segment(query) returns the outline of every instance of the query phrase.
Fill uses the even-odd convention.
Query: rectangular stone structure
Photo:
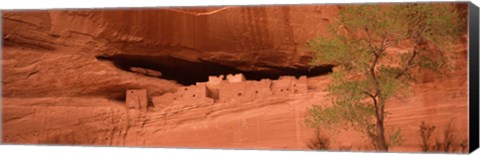
[[[156,96],[152,98],[155,108],[159,107],[160,108],[170,104],[209,104],[214,103],[217,101],[227,103],[245,103],[260,99],[265,99],[272,96],[308,93],[307,76],[302,76],[298,78],[294,76],[282,76],[277,80],[263,79],[259,81],[251,81],[245,80],[245,77],[241,74],[230,74],[224,80],[224,76],[209,76],[209,81],[205,82],[198,82],[194,85],[179,88],[175,93],[167,93],[161,96]]]
[[[208,79],[208,83],[211,84],[218,84],[222,81],[223,81],[225,77],[223,76],[225,75],[221,75],[219,76],[209,76]]]
[[[237,99],[238,100],[244,96],[245,96],[245,83],[243,82],[236,82],[232,83],[226,82],[222,82],[219,86],[219,96],[220,100],[227,102],[229,102],[233,100],[233,99]]]
[[[126,93],[126,104],[128,108],[132,108],[146,112],[147,111],[148,101],[147,94],[147,90],[145,89],[128,89]]]
[[[293,94],[301,94],[306,93],[308,92],[307,77],[305,76],[301,76],[301,77],[295,80],[292,80],[291,83],[291,90]]]
[[[227,77],[226,77],[228,82],[242,82],[246,80],[243,74],[239,73],[241,74],[233,74],[235,75],[231,74],[227,75]]]
[[[176,92],[182,94],[180,95],[179,95],[182,101],[187,102],[193,102],[198,99],[206,98],[207,96],[207,90],[206,83],[196,83],[198,84],[186,87],[182,87]]]
[[[207,97],[217,100],[219,99],[219,86],[217,85],[213,86],[207,85]]]
[[[271,89],[272,81],[267,79],[264,79],[260,81],[255,81],[251,84],[249,85],[252,85],[252,92],[254,96],[255,99],[260,99],[267,98],[273,95],[273,93]]]
[[[231,101],[232,98],[236,96],[236,94],[241,93],[243,89],[243,83],[238,83],[234,84],[227,82],[222,82],[219,86],[219,99],[222,101],[227,102]]]
[[[272,86],[271,86],[273,94],[276,95],[287,95],[291,94],[291,81],[296,79],[295,78],[295,77],[286,76],[282,76],[277,80],[272,81]]]
[[[160,96],[156,96],[152,97],[152,101],[154,105],[155,109],[159,109],[165,107],[174,103],[174,101],[176,101],[178,97],[178,95],[173,93],[166,93]]]

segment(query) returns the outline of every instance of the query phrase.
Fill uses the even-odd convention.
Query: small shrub
[[[466,139],[465,138],[462,142],[456,140],[458,140],[457,136],[453,127],[453,120],[451,121],[445,125],[445,127],[443,131],[443,141],[436,139],[434,144],[430,144],[430,138],[436,127],[432,125],[428,125],[423,122],[420,124],[420,128],[419,130],[422,141],[421,147],[423,152],[456,152],[460,151],[463,152],[467,152],[468,144],[468,140]]]
[[[454,134],[454,130],[452,126],[453,123],[450,121],[446,126],[443,133],[444,138],[443,147],[443,151],[446,152],[454,152],[456,148],[455,148],[457,143],[456,140],[456,135]]]
[[[435,126],[430,126],[424,123],[426,122],[422,121],[419,130],[422,141],[421,147],[424,152],[430,151],[430,145],[431,147],[430,138],[431,137],[434,130],[435,130]]]
[[[318,128],[316,128],[315,133],[315,137],[312,139],[310,141],[307,145],[309,149],[316,150],[326,150],[330,148],[330,139],[321,133],[320,129]]]
[[[435,152],[440,152],[438,151],[442,150],[443,143],[437,139],[435,142],[435,145],[431,146],[428,151],[430,152],[434,151]]]

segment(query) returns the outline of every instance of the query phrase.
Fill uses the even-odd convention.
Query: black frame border
[[[479,42],[479,8],[473,3],[469,1],[468,12],[468,33],[469,37],[468,42],[469,67],[469,145],[469,152],[473,152],[474,150],[478,149],[479,145],[479,95]]]

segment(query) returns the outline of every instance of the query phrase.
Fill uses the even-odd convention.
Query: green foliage
[[[403,142],[403,138],[401,134],[401,130],[399,129],[395,130],[389,137],[389,146],[398,146],[402,144]]]
[[[313,127],[321,125],[331,129],[341,127],[352,127],[368,136],[380,149],[387,150],[389,146],[400,145],[402,140],[400,130],[396,130],[392,133],[384,133],[383,122],[388,113],[384,108],[389,99],[396,97],[402,97],[407,95],[411,92],[410,88],[411,82],[415,80],[414,71],[427,70],[438,72],[449,66],[451,47],[456,44],[459,36],[463,33],[462,26],[465,20],[460,18],[458,13],[453,5],[444,3],[423,3],[421,4],[352,5],[341,9],[336,23],[332,24],[330,29],[331,35],[317,38],[310,41],[307,46],[315,53],[310,65],[332,64],[336,65],[331,74],[333,80],[326,90],[332,99],[332,106],[323,106],[316,105],[309,109],[310,117],[306,118],[306,123]],[[405,42],[411,45],[405,52],[388,52],[389,48],[396,47]],[[434,45],[434,50],[428,45]]]

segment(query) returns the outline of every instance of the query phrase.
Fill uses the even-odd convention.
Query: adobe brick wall
[[[159,109],[167,106],[173,103],[178,99],[178,94],[174,93],[167,93],[160,96],[156,96],[152,97],[152,101],[154,105],[155,109]]]
[[[229,102],[236,98],[240,98],[244,96],[245,94],[245,83],[243,82],[236,82],[232,83],[228,82],[221,82],[219,85],[219,98],[220,100],[225,102]]]
[[[152,97],[152,101],[156,109],[158,109],[166,106],[172,104],[182,104],[186,103],[193,104],[207,104],[212,103],[215,101],[211,98],[207,97],[207,90],[206,83],[197,83],[196,85],[188,86],[179,88],[175,93],[167,93],[163,95],[159,96],[156,96]]]
[[[249,90],[247,94],[252,94],[253,98],[258,99],[260,99],[272,96],[273,94],[271,90],[272,81],[267,79],[264,79],[260,81],[247,81],[247,88],[249,88]]]
[[[207,83],[206,81],[207,93],[207,97],[212,98],[216,100],[220,99],[219,98],[219,85],[225,78],[224,74],[219,76],[209,76],[208,81]]]
[[[147,94],[147,90],[145,89],[130,89],[132,90],[127,90],[126,95],[126,104],[128,108],[132,108],[146,112],[147,111],[148,101]]]
[[[189,99],[201,97],[206,97],[206,84],[204,83],[197,83],[196,85],[185,87],[180,88],[178,91],[178,92],[183,94],[182,98],[185,99]]]
[[[291,78],[282,77],[277,80],[273,80],[272,82],[272,86],[271,88],[274,95],[289,95],[291,91],[290,92],[291,82]]]
[[[285,95],[292,94],[307,93],[308,91],[307,78],[306,76],[302,76],[299,78],[298,79],[292,76],[283,76],[276,80],[272,81],[272,91],[274,94],[275,95]]]
[[[224,80],[225,76],[223,75],[219,75],[221,76],[209,76],[208,79],[208,83],[217,84]]]
[[[298,79],[292,76],[283,76],[276,80],[263,79],[259,81],[245,81],[243,74],[238,74],[234,75],[230,74],[225,79],[224,76],[210,76],[208,82],[199,82],[194,85],[179,88],[176,93],[168,93],[161,96],[152,97],[155,107],[161,108],[169,104],[184,104],[182,103],[194,104],[213,103],[217,100],[221,102],[234,103],[240,103],[249,102],[255,100],[267,98],[273,95],[286,95],[304,93],[308,93],[307,76],[302,76]]]
[[[243,74],[230,74],[228,75],[227,75],[226,79],[227,81],[232,83],[233,82],[241,82],[246,81],[245,76],[244,78]]]
[[[299,78],[291,81],[291,93],[296,94],[300,94],[307,93],[308,91],[307,78],[306,76],[302,76]]]

